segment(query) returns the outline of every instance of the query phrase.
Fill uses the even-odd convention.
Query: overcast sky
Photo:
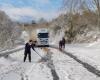
[[[6,12],[6,14],[8,14],[12,20],[16,20],[21,21],[19,20],[24,21],[28,21],[33,19],[37,20],[41,18],[46,18],[44,19],[51,20],[53,18],[57,17],[61,12],[59,10],[62,4],[62,0],[0,0],[0,9]]]

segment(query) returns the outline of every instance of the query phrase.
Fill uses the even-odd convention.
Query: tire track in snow
[[[60,80],[100,80],[100,77],[98,77],[85,69],[83,66],[76,61],[71,58],[70,57],[65,55],[66,54],[63,54],[57,50],[54,49],[50,51],[53,53],[52,56],[53,62],[55,66],[56,72],[58,73]]]
[[[78,62],[78,63],[82,64],[84,68],[85,68],[90,72],[94,74],[99,77],[100,77],[100,71],[98,70],[94,67],[87,63],[82,61],[75,56],[71,54],[64,51],[63,52],[63,53],[69,56]]]
[[[69,53],[64,50],[62,51],[61,52],[72,58],[79,63],[83,65],[84,69],[85,68],[90,72],[99,77],[100,77],[100,70],[97,69],[91,65],[86,62],[84,62],[79,59],[77,59],[79,58],[75,56],[70,53]],[[59,48],[53,45],[50,45],[51,48],[55,48],[55,49],[59,50]]]
[[[53,80],[59,80],[59,77],[55,69],[55,67],[53,63],[53,60],[51,58],[52,53],[50,52],[48,52],[46,56],[48,59],[47,63],[47,67],[51,69],[51,73],[53,77]]]

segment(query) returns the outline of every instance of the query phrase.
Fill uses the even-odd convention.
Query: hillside
[[[72,15],[72,20],[70,20],[69,14],[63,14],[61,15],[57,18],[51,22],[51,24],[49,25],[54,34],[53,35],[59,34],[59,31],[62,31],[62,29],[65,34],[66,42],[69,43],[88,43],[96,41],[100,38],[100,31],[99,27],[96,26],[96,24],[95,19],[96,21],[95,15],[90,16],[88,15],[89,16],[82,14],[84,15],[76,14]]]
[[[46,23],[41,23],[35,24],[25,25],[23,26],[23,30],[28,31],[30,35],[30,38],[33,38],[35,34],[36,30],[37,29],[42,28],[46,28],[50,29],[50,39],[52,38],[55,38],[58,34],[59,36],[60,32],[63,32],[64,35],[61,37],[65,36],[66,40],[66,43],[88,43],[96,41],[100,38],[99,35],[100,37],[100,31],[99,27],[96,26],[96,22],[95,19],[96,21],[95,15],[92,14],[94,13],[88,13],[88,15],[86,15],[85,13],[82,15],[81,15],[77,13],[77,14],[72,15],[72,22],[70,19],[69,14],[63,14],[59,16],[59,17],[55,19],[50,22]],[[90,14],[92,15],[89,16],[89,14]],[[51,39],[53,40],[55,39]]]
[[[5,48],[9,46],[9,48],[14,45],[15,38],[16,39],[17,39],[20,33],[20,30],[16,24],[10,20],[10,18],[2,11],[0,11],[0,48]]]

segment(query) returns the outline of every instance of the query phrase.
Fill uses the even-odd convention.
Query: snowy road
[[[57,73],[59,77],[59,80],[100,80],[100,77],[99,77],[88,71],[86,70],[88,69],[86,69],[80,64],[73,59],[68,56],[67,56],[64,54],[63,54],[60,52],[56,50],[52,50],[52,51],[54,54],[52,56],[53,63],[55,67]]]
[[[7,58],[2,58],[4,57],[0,58],[0,80],[22,80],[23,77],[25,80],[26,76],[27,75],[29,79],[29,80],[33,80],[34,77],[35,80],[39,80],[41,77],[41,80],[48,80],[48,77],[50,73],[49,71],[49,67],[48,69],[43,63],[38,63],[38,61],[40,58],[33,50],[32,53],[32,63],[29,63],[28,60],[24,63],[23,62],[23,56],[24,50],[22,50],[17,52],[13,54],[12,54]],[[42,53],[39,53],[43,56],[45,53],[44,54],[43,50],[39,49],[37,51]],[[50,78],[52,78],[51,75]]]
[[[12,54],[7,58],[0,58],[0,80],[41,80],[39,79],[44,80],[100,80],[100,77],[99,77],[87,70],[84,66],[73,59],[57,50],[53,49],[50,49],[50,51],[48,55],[47,56],[45,52],[44,54],[44,51],[40,49],[35,49],[43,56],[45,55],[49,60],[47,62],[43,62],[39,63],[40,58],[36,53],[32,51],[32,63],[29,63],[27,60],[24,64],[23,61],[23,52],[24,52],[23,50],[19,51],[14,54]]]

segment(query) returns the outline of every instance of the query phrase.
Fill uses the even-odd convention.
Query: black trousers
[[[62,44],[62,48],[66,49],[65,48],[65,44]]]
[[[29,62],[31,62],[31,53],[24,53],[24,63],[26,60],[28,54]]]

